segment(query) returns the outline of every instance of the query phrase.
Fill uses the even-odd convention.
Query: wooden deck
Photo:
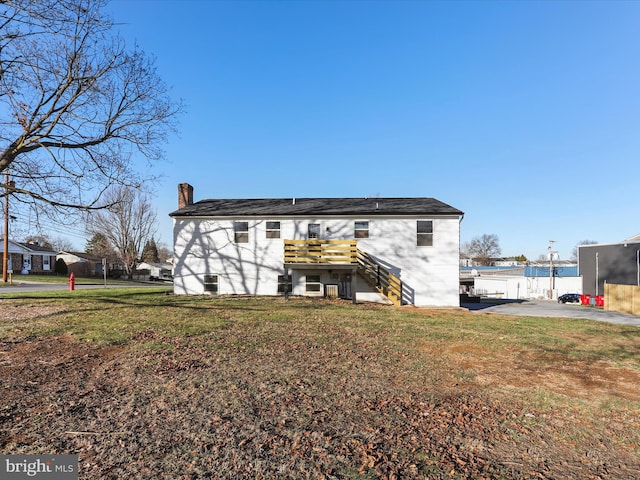
[[[341,265],[357,267],[358,261],[358,253],[357,242],[354,238],[353,240],[284,240],[284,264],[325,265]]]
[[[398,277],[394,275],[368,254],[358,249],[357,239],[345,240],[319,240],[284,240],[284,255],[285,275],[289,268],[320,269],[328,268],[337,270],[350,269],[354,273],[358,273],[374,288],[391,300],[394,305],[402,305],[402,283]]]

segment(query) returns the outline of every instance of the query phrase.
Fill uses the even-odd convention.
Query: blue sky
[[[640,2],[622,1],[494,1],[191,1],[113,0],[108,8],[124,37],[155,56],[158,72],[172,88],[175,97],[184,99],[187,111],[180,117],[180,135],[172,137],[166,147],[166,160],[153,167],[163,176],[154,199],[160,221],[159,238],[169,246],[172,238],[169,213],[176,208],[177,184],[184,181],[193,184],[196,198],[413,196],[434,197],[464,211],[461,242],[486,233],[498,235],[504,256],[523,254],[534,259],[545,252],[550,239],[564,260],[580,240],[614,242],[640,233],[637,166],[640,147]]]

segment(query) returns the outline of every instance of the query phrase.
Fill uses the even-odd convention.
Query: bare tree
[[[105,237],[114,248],[125,269],[128,278],[132,278],[134,270],[139,262],[143,247],[156,234],[157,224],[157,216],[147,195],[135,188],[118,186],[112,188],[105,193],[105,200],[110,206],[106,208],[89,214],[87,225],[88,232],[93,236],[100,234]]]
[[[165,263],[166,263],[172,260],[173,256],[172,250],[164,244],[160,243],[159,245],[158,243],[158,255],[160,262]]]
[[[75,250],[73,243],[68,239],[63,237],[58,236],[51,239],[51,244],[54,251],[58,252],[65,251],[67,252]]]
[[[0,198],[9,194],[32,207],[52,206],[63,212],[104,207],[103,195],[112,184],[138,186],[141,180],[132,165],[131,158],[136,150],[150,160],[161,158],[162,152],[160,146],[175,126],[174,119],[182,106],[170,99],[167,88],[155,72],[154,60],[135,47],[129,50],[103,11],[105,0],[5,0],[0,2],[0,173],[11,173],[15,186],[6,185],[4,174],[0,180]]]
[[[39,246],[49,248],[50,250],[58,252],[63,251],[72,251],[74,250],[72,242],[66,238],[58,236],[56,237],[51,237],[45,234],[39,234],[35,235],[31,235],[25,238],[25,243],[33,243]]]
[[[489,265],[491,259],[501,255],[501,249],[499,245],[499,239],[497,235],[493,234],[483,234],[483,235],[475,237],[469,242],[465,243],[462,250],[466,255],[474,260],[481,265]]]
[[[593,245],[598,243],[597,241],[591,240],[582,240],[573,248],[571,256],[571,260],[576,261],[577,261],[578,257],[578,247],[584,245]]]
[[[27,236],[24,240],[25,243],[30,244],[34,244],[46,248],[53,249],[52,241],[47,235],[39,234],[37,235],[33,235]]]

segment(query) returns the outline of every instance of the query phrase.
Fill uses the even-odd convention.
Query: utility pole
[[[549,254],[549,276],[550,280],[549,297],[550,300],[553,300],[553,256],[555,252],[553,250],[553,245],[556,241],[550,239],[548,248]]]
[[[596,278],[595,287],[595,295],[598,296],[599,294],[599,252],[596,252],[595,257],[595,274]]]

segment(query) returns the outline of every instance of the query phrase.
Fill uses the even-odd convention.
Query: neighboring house
[[[584,295],[599,296],[604,295],[604,283],[640,286],[640,234],[619,243],[584,245],[578,245],[578,261],[579,273],[582,277],[583,284],[582,288]]]
[[[103,275],[103,269],[102,258],[98,256],[82,252],[69,252],[63,251],[58,253],[57,258],[64,260],[67,266],[67,273],[69,274],[74,273],[74,276],[87,277],[98,277]]]
[[[523,266],[525,262],[521,262],[515,259],[515,257],[503,258],[489,258],[485,264],[475,259],[470,257],[465,253],[461,252],[460,257],[460,266],[463,267],[486,266],[498,267],[502,267]]]
[[[63,259],[67,266],[68,274],[74,273],[75,276],[88,277],[101,277],[104,275],[103,264],[107,269],[107,276],[116,277],[123,275],[123,266],[117,258],[106,258],[104,265],[102,256],[81,252],[71,252],[61,251],[57,256],[58,259]]]
[[[466,254],[461,252],[460,255],[459,262],[459,266],[462,267],[470,267],[474,265],[473,259]]]
[[[288,294],[314,296],[338,296],[354,300],[379,301],[426,306],[459,306],[459,255],[461,211],[433,198],[317,198],[291,199],[216,199],[193,202],[193,188],[187,184],[179,184],[179,209],[170,214],[174,222],[174,293],[179,294],[244,294],[265,295]]]
[[[509,267],[518,266],[522,265],[522,262],[517,261],[514,257],[510,257],[506,258],[498,258],[494,259],[491,261],[491,265],[503,267]]]
[[[9,254],[7,270],[17,274],[45,274],[53,272],[56,258],[56,253],[48,248],[40,246],[35,243],[30,243],[16,242],[8,240],[8,252]],[[0,272],[4,263],[0,261]]]

